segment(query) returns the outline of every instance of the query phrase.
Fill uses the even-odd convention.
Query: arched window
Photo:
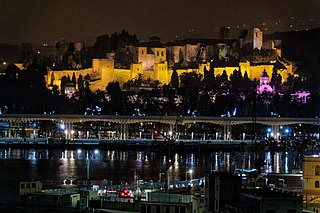
[[[315,181],[315,188],[319,188],[319,181]]]
[[[315,175],[320,175],[320,166],[318,164],[315,168]]]

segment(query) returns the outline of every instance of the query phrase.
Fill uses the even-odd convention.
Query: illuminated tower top
[[[266,71],[267,70],[264,70],[260,77],[260,84],[257,89],[258,94],[262,94],[264,92],[268,92],[272,93],[274,92],[274,88],[273,88],[269,85],[270,81],[270,79]]]
[[[253,49],[256,49],[261,50],[263,42],[263,32],[258,28],[254,28],[253,31]]]

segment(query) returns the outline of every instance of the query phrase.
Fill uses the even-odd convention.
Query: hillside
[[[287,32],[277,32],[270,34],[264,36],[264,40],[270,40],[277,39],[282,40],[282,51],[283,57],[291,61],[297,62],[298,68],[298,72],[303,75],[307,76],[311,79],[318,81],[320,80],[320,28],[315,29],[301,31]]]

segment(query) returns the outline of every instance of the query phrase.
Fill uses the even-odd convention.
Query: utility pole
[[[257,133],[256,124],[256,93],[256,85],[257,84],[253,83],[252,92],[252,120],[251,137],[251,142],[252,140],[251,149],[251,156],[253,153],[253,149],[256,144]]]
[[[87,189],[91,188],[90,187],[90,167],[91,155],[88,150],[86,154],[86,159],[87,173]]]

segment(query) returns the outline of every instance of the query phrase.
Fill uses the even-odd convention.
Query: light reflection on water
[[[237,169],[250,169],[253,165],[252,159],[250,153],[230,152],[212,152],[199,157],[199,153],[183,154],[184,155],[177,154],[173,155],[171,165],[169,162],[170,157],[165,154],[149,151],[132,151],[91,150],[89,154],[90,159],[90,179],[95,180],[99,180],[114,181],[114,183],[125,182],[132,183],[134,178],[134,170],[137,170],[139,179],[158,181],[160,168],[165,168],[169,170],[169,177],[171,181],[185,180],[186,176],[194,178],[203,177],[207,171],[211,171],[233,172]],[[74,180],[86,180],[86,159],[88,151],[70,150],[44,150],[22,149],[0,149],[0,180],[17,180],[36,179],[53,181]],[[301,170],[301,156],[293,152],[278,152],[274,153],[266,152],[261,155],[265,158],[264,172],[271,173],[289,173],[293,170]],[[186,172],[192,169],[192,175]],[[163,180],[168,176],[162,176]]]

